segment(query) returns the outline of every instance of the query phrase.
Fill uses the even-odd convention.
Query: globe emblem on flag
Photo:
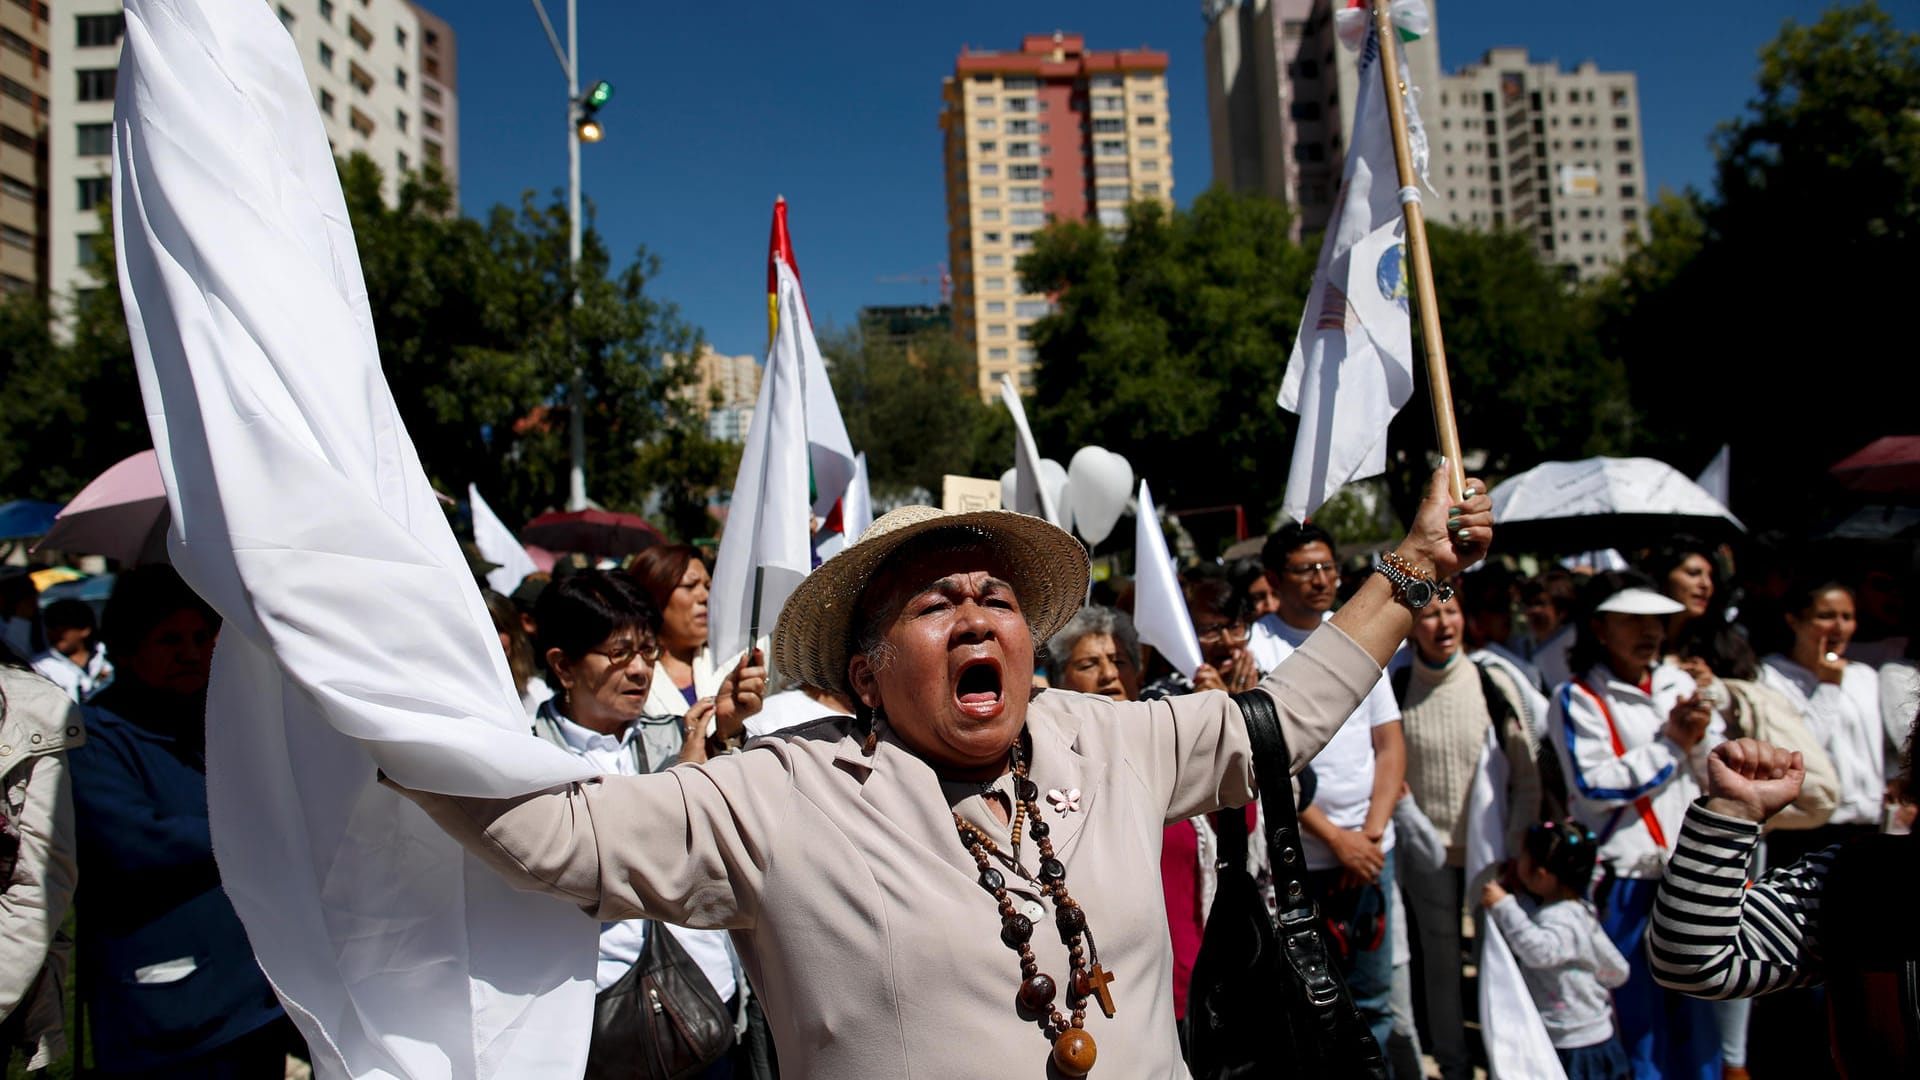
[[[1383,298],[1396,303],[1404,313],[1409,307],[1409,297],[1407,285],[1405,244],[1399,244],[1386,249],[1382,254],[1377,267],[1377,283]]]

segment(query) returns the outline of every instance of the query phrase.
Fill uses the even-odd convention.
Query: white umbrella
[[[1506,480],[1491,491],[1499,543],[1505,549],[1585,551],[1608,547],[1625,548],[1657,543],[1677,533],[1694,533],[1710,539],[1723,538],[1745,528],[1721,502],[1683,474],[1658,459],[1598,457],[1572,462],[1548,462]]]

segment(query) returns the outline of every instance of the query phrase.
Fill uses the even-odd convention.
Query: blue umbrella
[[[14,500],[0,505],[0,541],[37,537],[45,534],[51,527],[55,517],[61,508],[61,504],[30,500]]]

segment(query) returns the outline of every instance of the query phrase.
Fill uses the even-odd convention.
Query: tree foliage
[[[528,195],[517,209],[497,206],[479,220],[454,213],[451,190],[435,171],[407,176],[391,206],[382,200],[380,170],[360,154],[340,164],[385,375],[429,477],[440,490],[461,498],[472,481],[510,526],[564,503],[567,491],[569,382],[576,362],[587,376],[588,492],[603,506],[638,511],[656,491],[670,529],[685,537],[712,533],[705,505],[716,486],[730,480],[736,453],[705,437],[705,406],[686,394],[692,367],[666,358],[695,356],[701,336],[648,290],[659,262],[642,248],[620,266],[591,227],[586,230],[577,280],[569,271],[566,210]],[[70,341],[57,340],[44,302],[17,296],[0,305],[0,354],[7,357],[0,402],[0,496],[65,500],[115,460],[150,445],[112,266],[109,232],[103,233],[97,265],[107,286],[76,296]]]
[[[870,481],[876,492],[900,494],[920,487],[939,500],[943,474],[996,477],[1012,462],[1011,427],[1004,409],[980,402],[972,354],[950,334],[927,330],[904,340],[858,326],[822,333],[820,344],[852,445],[867,455]]]

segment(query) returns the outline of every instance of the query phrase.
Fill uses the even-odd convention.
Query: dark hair
[[[625,569],[647,592],[655,609],[664,613],[689,564],[695,559],[701,558],[699,551],[690,545],[680,544],[670,545],[656,544],[627,559]]]
[[[155,564],[122,571],[117,576],[102,619],[102,639],[110,652],[127,657],[137,651],[149,633],[164,620],[183,610],[197,611],[206,619],[210,628],[217,630],[221,622],[219,614],[191,589],[171,566]]]
[[[1715,549],[1701,538],[1688,534],[1677,534],[1662,545],[1652,550],[1641,560],[1639,568],[1656,583],[1660,592],[1665,596],[1667,576],[1693,556],[1699,556],[1708,563],[1714,592],[1713,602],[1717,605],[1723,600],[1725,585]]]
[[[1260,559],[1250,557],[1231,560],[1225,567],[1227,577],[1233,584],[1236,590],[1244,594],[1249,593],[1253,585],[1267,577],[1269,573]]]
[[[1682,630],[1671,647],[1676,654],[1702,661],[1718,677],[1752,681],[1760,677],[1758,660],[1751,645],[1739,630],[1723,619],[1709,617],[1690,621]]]
[[[1490,563],[1477,570],[1460,576],[1456,582],[1456,589],[1464,613],[1469,615],[1492,610],[1503,610],[1511,615],[1515,593],[1515,576],[1501,564]]]
[[[1233,622],[1246,622],[1247,604],[1245,593],[1235,587],[1233,583],[1223,576],[1207,575],[1189,578],[1182,586],[1183,596],[1190,610],[1197,609],[1216,612]]]
[[[1826,576],[1815,575],[1797,579],[1782,598],[1782,614],[1797,616],[1814,607],[1820,597],[1830,592],[1837,591],[1846,593],[1850,599],[1854,598],[1854,588],[1840,581]]]
[[[1283,571],[1288,557],[1293,551],[1316,542],[1325,543],[1332,552],[1336,546],[1332,534],[1317,524],[1310,523],[1288,522],[1268,536],[1261,549],[1261,561],[1266,568],[1277,574]]]
[[[1530,603],[1537,597],[1544,595],[1551,601],[1563,620],[1571,618],[1575,607],[1578,591],[1572,574],[1563,568],[1555,567],[1544,571],[1540,574],[1521,583],[1520,594],[1523,602]]]
[[[1637,571],[1623,571],[1606,571],[1594,574],[1580,588],[1577,599],[1575,624],[1576,636],[1569,655],[1569,667],[1572,677],[1577,680],[1606,658],[1605,650],[1591,626],[1600,604],[1621,591],[1637,588],[1660,592],[1651,579]]]
[[[1529,827],[1522,841],[1523,848],[1536,865],[1550,873],[1555,879],[1584,899],[1588,895],[1598,847],[1594,834],[1574,819],[1568,818],[1563,820],[1540,822]]]
[[[97,629],[98,623],[91,605],[81,600],[69,598],[55,601],[42,610],[42,624],[49,633],[56,629],[82,629],[90,631]]]
[[[496,632],[507,636],[506,655],[516,690],[524,694],[535,669],[531,642],[522,625],[518,608],[510,598],[492,589],[483,589],[483,597]]]
[[[660,615],[639,583],[621,571],[582,570],[553,582],[543,591],[536,612],[538,638],[536,646],[542,657],[555,648],[571,660],[578,660],[619,630],[632,629],[642,631],[650,639],[658,639]]]

